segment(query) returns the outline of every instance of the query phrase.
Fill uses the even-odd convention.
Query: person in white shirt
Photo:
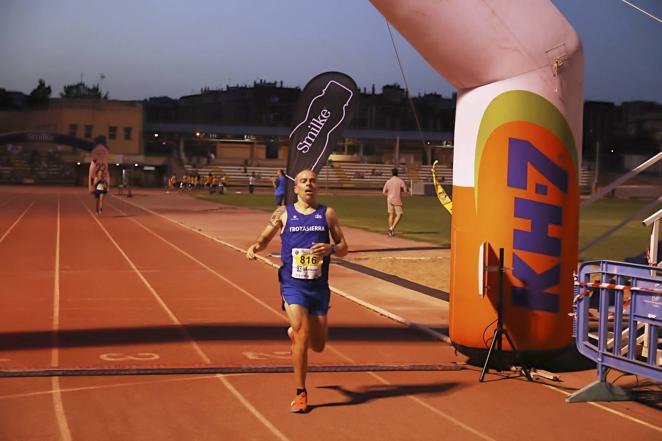
[[[255,172],[252,172],[248,179],[248,182],[249,194],[253,194],[254,192],[256,178],[255,176]]]
[[[388,225],[388,233],[389,237],[393,237],[395,233],[395,229],[402,217],[403,213],[403,205],[401,197],[401,193],[407,191],[406,184],[402,179],[398,177],[398,169],[394,167],[392,170],[392,176],[385,184],[383,188],[383,192],[387,197]]]

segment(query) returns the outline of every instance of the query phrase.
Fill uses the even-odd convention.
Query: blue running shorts
[[[305,307],[310,315],[315,315],[322,316],[327,315],[330,301],[330,291],[328,285],[315,287],[314,289],[304,287],[286,286],[281,286],[281,294],[285,302],[290,305],[296,304]]]

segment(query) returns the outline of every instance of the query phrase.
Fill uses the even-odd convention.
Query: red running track
[[[102,218],[93,215],[93,199],[79,189],[42,189],[36,191],[2,187],[0,199],[0,368],[85,368],[282,365],[289,362],[285,315],[281,311],[275,270],[267,265],[248,261],[239,253],[115,198],[109,198]],[[0,440],[46,439],[63,440],[208,440],[348,440],[373,438],[378,440],[499,439],[605,439],[612,438],[660,439],[660,415],[652,411],[628,419],[592,405],[566,405],[561,394],[543,386],[515,379],[478,384],[476,369],[442,372],[339,372],[310,374],[308,384],[312,411],[305,415],[290,415],[287,409],[294,390],[290,374],[264,374],[0,378]],[[457,360],[451,348],[390,321],[339,297],[332,297],[330,344],[324,353],[311,355],[311,364],[394,363],[451,363]]]

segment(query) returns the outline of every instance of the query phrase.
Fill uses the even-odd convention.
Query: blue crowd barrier
[[[576,345],[581,354],[596,362],[598,379],[567,398],[566,402],[630,400],[630,395],[623,389],[607,383],[606,378],[609,368],[627,373],[645,377],[662,383],[662,368],[658,361],[658,333],[662,326],[662,268],[612,261],[593,261],[584,263],[580,266],[575,284],[576,320]],[[647,327],[647,350],[638,351],[645,347],[642,342]],[[597,334],[589,332],[596,329],[595,319],[597,319]]]

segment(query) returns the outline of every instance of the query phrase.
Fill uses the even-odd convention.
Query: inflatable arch
[[[0,144],[18,143],[33,142],[58,144],[63,145],[67,145],[90,152],[94,147],[94,143],[91,141],[63,134],[48,132],[10,132],[6,133],[0,133]]]
[[[500,248],[505,250],[504,322],[518,350],[530,352],[551,351],[567,347],[571,343],[573,276],[577,262],[578,226],[578,174],[580,167],[583,94],[583,52],[577,33],[549,0],[512,1],[508,0],[371,0],[375,6],[439,73],[458,89],[456,116],[453,184],[454,208],[451,231],[450,337],[455,345],[466,352],[487,349],[495,324],[498,293],[497,275],[486,271],[486,263],[494,262]]]
[[[9,132],[0,134],[0,144],[32,142],[66,145],[89,152],[91,160],[88,175],[88,190],[92,192],[92,181],[98,169],[101,169],[105,179],[110,183],[110,175],[108,163],[109,155],[109,151],[106,145],[105,137],[100,136],[91,141],[63,134],[50,132]]]

